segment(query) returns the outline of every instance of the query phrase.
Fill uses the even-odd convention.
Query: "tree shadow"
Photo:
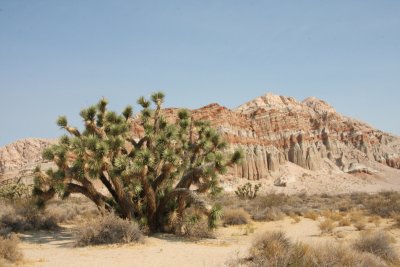
[[[62,228],[55,231],[42,231],[44,230],[37,231],[33,231],[25,232],[21,235],[21,239],[25,242],[33,244],[40,244],[38,245],[48,244],[57,247],[71,248],[74,247],[75,243],[74,232],[69,229]]]

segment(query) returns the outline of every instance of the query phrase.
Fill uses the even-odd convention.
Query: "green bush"
[[[235,193],[240,199],[253,199],[256,197],[259,190],[261,186],[261,184],[254,185],[254,188],[253,185],[250,183],[246,183],[245,185],[238,187]]]

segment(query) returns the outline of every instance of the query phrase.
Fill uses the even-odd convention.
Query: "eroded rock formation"
[[[212,104],[192,111],[194,119],[209,120],[212,124],[229,142],[231,151],[235,148],[242,148],[245,153],[245,159],[241,165],[236,166],[229,171],[230,176],[255,180],[267,178],[279,169],[279,166],[289,161],[309,170],[319,170],[327,159],[344,172],[372,172],[368,168],[368,162],[378,162],[400,170],[400,138],[373,128],[365,123],[341,115],[332,107],[324,101],[311,97],[300,102],[291,97],[287,97],[270,94],[266,94],[232,110],[216,104]],[[41,151],[51,142],[44,139],[25,139],[9,145],[0,149],[0,174],[18,168],[41,161]],[[166,109],[165,113],[166,117],[172,120],[177,116],[177,109]],[[142,132],[139,126],[133,124],[132,129],[135,135],[140,136]]]

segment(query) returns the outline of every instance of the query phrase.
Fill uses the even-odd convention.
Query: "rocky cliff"
[[[363,122],[343,116],[336,112],[334,108],[322,100],[312,97],[300,102],[291,97],[287,97],[270,94],[266,94],[240,106],[232,110],[217,104],[213,104],[191,111],[195,119],[209,120],[218,131],[223,134],[233,149],[239,147],[245,151],[245,159],[242,164],[230,170],[229,175],[233,177],[239,177],[254,180],[271,177],[283,163],[291,162],[307,170],[316,171],[328,165],[339,169],[344,173],[373,173],[372,165],[378,163],[400,169],[400,138],[373,128]],[[0,149],[0,174],[34,164],[41,161],[41,152],[51,141],[43,139],[25,139],[9,145]],[[172,119],[176,114],[178,109],[166,109],[166,115]],[[133,127],[135,134],[140,135],[140,128]]]
[[[335,109],[324,101],[313,97],[308,98],[300,102],[291,97],[287,97],[270,94],[266,94],[240,106],[232,110],[217,104],[213,104],[191,111],[195,119],[209,120],[216,129],[225,136],[226,140],[230,143],[231,149],[239,147],[245,151],[245,159],[242,165],[230,170],[230,176],[256,180],[272,176],[279,166],[287,162],[291,162],[305,169],[317,171],[327,165],[338,167],[343,173],[373,173],[374,169],[367,167],[376,162],[400,169],[400,138],[376,129],[364,123],[337,113]],[[170,119],[176,117],[177,109],[168,109],[165,116]],[[137,135],[141,134],[140,128],[133,128]]]

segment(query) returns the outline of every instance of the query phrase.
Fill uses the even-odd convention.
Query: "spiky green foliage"
[[[57,194],[62,197],[67,197],[72,193],[80,193],[93,201],[101,211],[111,210],[121,216],[147,225],[151,231],[164,230],[168,222],[168,216],[173,212],[178,216],[183,216],[184,210],[189,207],[195,207],[209,217],[209,226],[213,228],[220,215],[220,208],[208,205],[200,196],[206,194],[216,194],[221,191],[218,181],[218,175],[225,173],[228,166],[235,164],[243,157],[239,150],[229,157],[225,157],[226,144],[208,122],[193,120],[189,111],[185,110],[179,111],[174,123],[169,123],[162,108],[165,96],[162,92],[152,94],[150,101],[141,96],[137,103],[143,107],[138,117],[133,120],[133,109],[129,105],[121,115],[107,109],[108,101],[102,98],[98,104],[82,110],[80,114],[84,122],[84,129],[81,133],[77,128],[69,126],[66,117],[60,117],[57,124],[70,135],[61,137],[57,144],[44,151],[43,156],[57,165],[57,169],[44,172],[38,168],[36,172],[35,187],[34,191],[39,203],[43,204]],[[104,195],[93,183],[98,179],[110,193]],[[134,134],[131,130],[133,124],[142,128],[141,134]]]
[[[246,183],[245,185],[241,186],[238,187],[236,191],[235,189],[235,194],[241,199],[254,199],[257,195],[258,192],[261,187],[261,184],[254,185],[254,188],[253,185],[250,183]],[[236,159],[237,158],[236,151],[232,158],[232,160]]]

